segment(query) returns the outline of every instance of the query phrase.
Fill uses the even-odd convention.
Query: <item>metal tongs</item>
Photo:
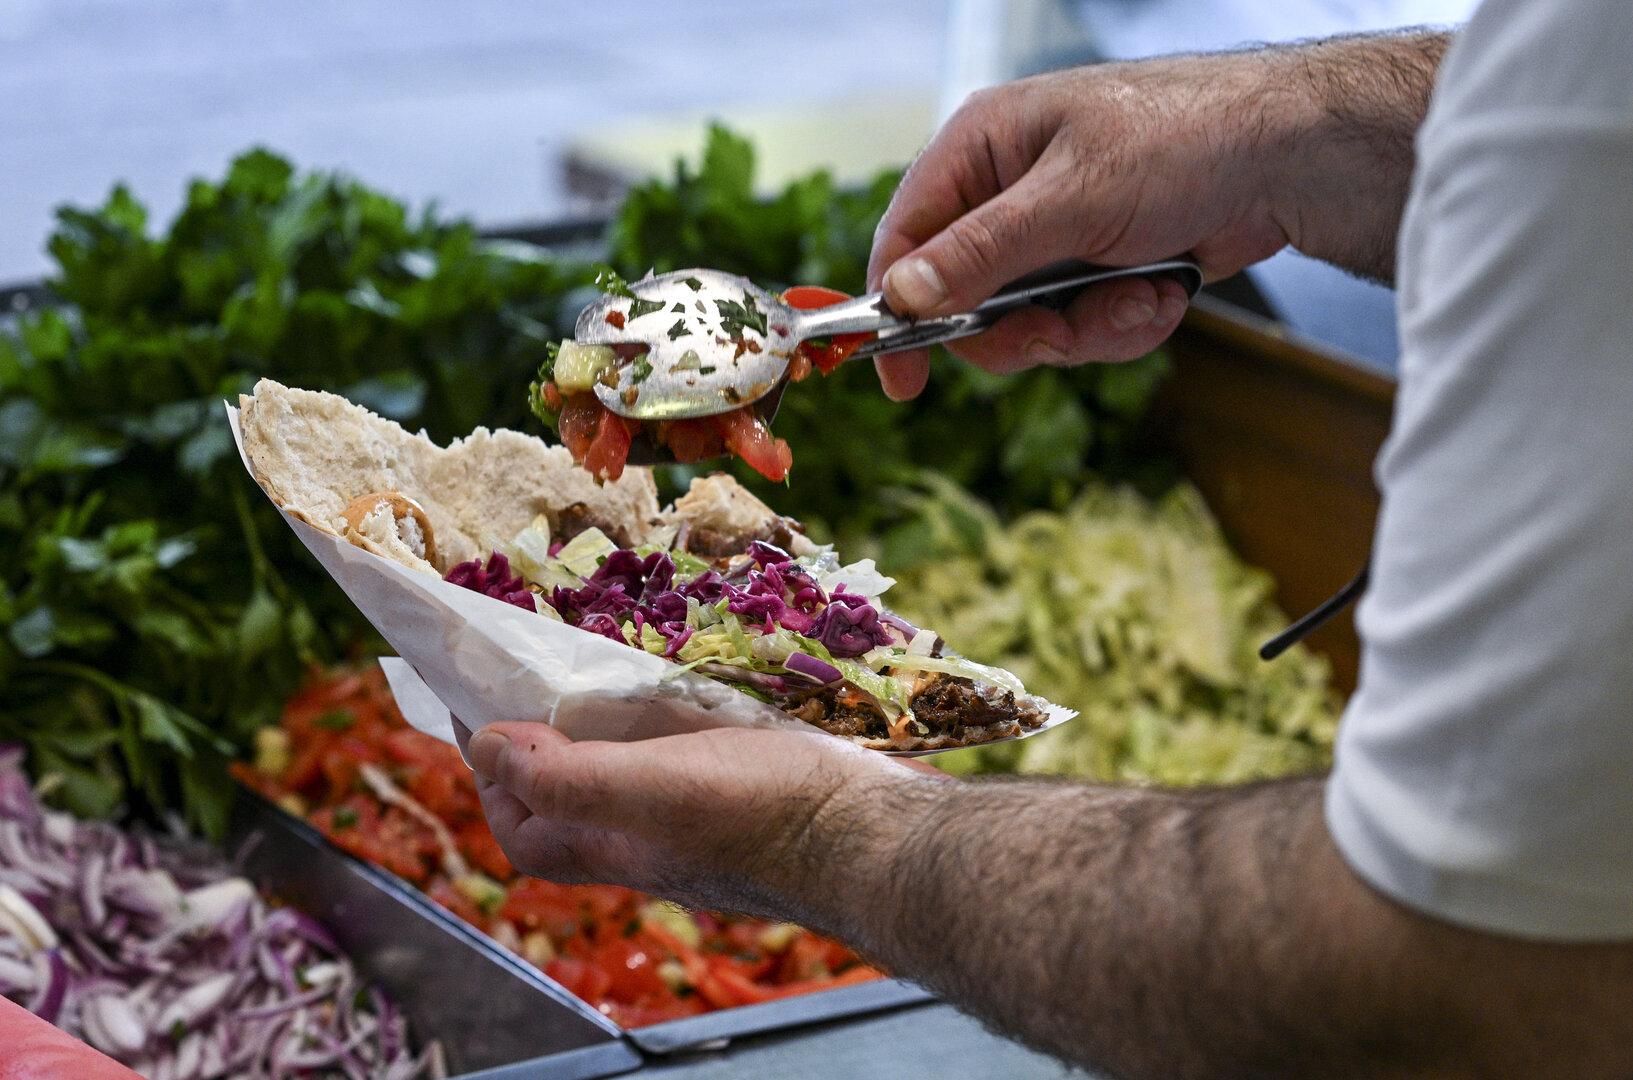
[[[1057,263],[1009,284],[970,312],[914,321],[892,313],[878,292],[815,310],[795,309],[744,277],[707,269],[678,270],[631,283],[626,295],[605,295],[586,307],[577,318],[575,340],[616,347],[626,361],[593,387],[596,397],[612,412],[631,419],[660,421],[716,415],[751,403],[768,424],[780,402],[795,348],[802,342],[845,334],[875,334],[851,355],[865,357],[937,344],[980,333],[1011,312],[1033,304],[1062,309],[1082,290],[1097,283],[1133,276],[1166,277],[1179,281],[1193,297],[1202,284],[1202,270],[1192,259],[1180,257],[1134,267],[1106,268],[1075,261]],[[644,464],[662,460],[656,447],[637,446]]]

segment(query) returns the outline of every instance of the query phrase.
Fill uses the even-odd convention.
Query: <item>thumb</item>
[[[1083,231],[1066,199],[1060,197],[1059,189],[1034,167],[1011,187],[965,213],[887,269],[881,286],[888,304],[896,312],[918,318],[968,311],[993,295],[1004,285],[1038,268],[1075,255],[1076,240]]]

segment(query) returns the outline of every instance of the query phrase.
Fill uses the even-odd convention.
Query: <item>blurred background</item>
[[[586,5],[487,0],[455,6],[424,2],[256,3],[239,0],[5,0],[0,6],[0,159],[0,283],[39,277],[49,268],[44,243],[57,204],[99,200],[112,178],[126,181],[162,223],[175,213],[188,177],[211,174],[245,145],[265,144],[312,168],[345,169],[402,198],[496,227],[607,214],[631,179],[666,169],[673,158],[698,147],[706,119],[720,118],[755,141],[765,191],[820,165],[848,184],[907,160],[967,92],[985,85],[1067,64],[1422,23],[1452,23],[1466,16],[1471,0],[788,0],[693,0],[684,11],[626,0]],[[1394,363],[1394,327],[1389,293],[1288,253],[1253,274],[1268,308],[1295,328],[1381,368]]]

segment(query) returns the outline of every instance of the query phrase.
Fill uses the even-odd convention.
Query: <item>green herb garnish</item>
[[[681,281],[694,291],[699,291],[702,287],[702,282],[697,278],[689,276]]]
[[[628,317],[631,320],[637,319],[649,314],[664,310],[664,303],[660,301],[646,300],[637,298],[632,300]]]
[[[677,320],[668,330],[667,335],[670,340],[676,340],[681,337],[688,336],[692,333],[686,324],[684,318]]]
[[[715,365],[705,365],[698,368],[701,375],[708,375],[714,373],[717,369]]]
[[[346,829],[356,826],[360,820],[356,811],[347,807],[341,807],[334,810],[332,816],[332,826],[337,829]]]
[[[684,304],[677,302],[670,310],[674,313],[684,314],[687,310]]]
[[[767,322],[765,313],[758,309],[752,295],[745,292],[743,303],[726,300],[715,300],[722,322],[722,329],[729,337],[741,337],[745,330],[753,329],[763,336],[767,333]]]
[[[633,360],[633,371],[632,382],[636,384],[643,383],[652,374],[653,368],[648,353],[641,353]]]
[[[605,294],[634,299],[635,295],[627,282],[615,271],[609,268],[603,267],[596,271],[593,284]]]

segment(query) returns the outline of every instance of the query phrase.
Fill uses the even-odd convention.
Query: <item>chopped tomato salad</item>
[[[407,727],[378,668],[316,676],[286,704],[280,724],[259,733],[256,761],[232,766],[239,781],[310,822],[336,845],[413,883],[437,903],[535,964],[562,985],[626,1029],[880,978],[880,974],[845,947],[790,924],[688,911],[621,886],[557,885],[517,874],[486,826],[471,774],[455,749]]]
[[[620,417],[608,410],[592,392],[563,393],[556,383],[541,374],[535,407],[556,416],[559,437],[577,462],[600,479],[615,480],[621,476],[633,441],[643,433],[683,464],[703,461],[730,453],[773,482],[783,482],[792,466],[792,451],[785,440],[774,438],[763,419],[749,405],[713,416],[694,419],[645,423]],[[790,359],[789,378],[797,383],[807,377],[814,368],[826,376],[871,337],[867,334],[851,334],[801,342]],[[807,310],[825,307],[850,299],[846,293],[818,286],[798,286],[788,289],[781,298],[791,306]],[[617,311],[605,316],[608,322],[621,327],[625,317]],[[755,343],[739,340],[739,353],[745,348],[760,351]]]

